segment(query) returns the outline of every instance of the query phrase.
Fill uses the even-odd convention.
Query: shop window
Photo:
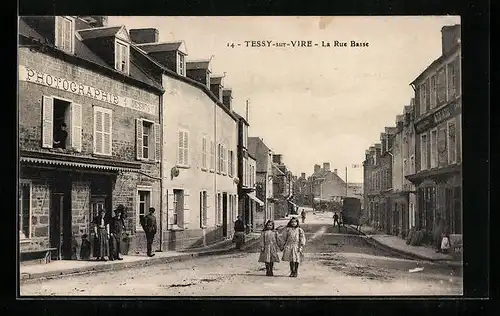
[[[149,213],[149,209],[151,206],[151,189],[142,188],[138,190],[137,215],[137,227],[141,229],[144,222],[144,217]]]
[[[82,108],[80,104],[54,97],[43,96],[42,117],[42,148],[52,148],[67,149],[72,148],[76,151],[81,151],[82,125]]]
[[[31,187],[30,183],[24,182],[20,182],[19,203],[19,223],[18,221],[19,226],[18,228],[21,240],[24,239],[28,239],[32,237],[31,234]]]
[[[94,153],[97,154],[111,156],[112,152],[112,110],[96,106],[94,106]]]
[[[55,41],[55,46],[60,49],[68,53],[73,54],[74,52],[75,30],[75,22],[73,18],[66,16],[56,16]]]
[[[137,160],[143,160],[160,161],[161,151],[161,136],[160,125],[148,120],[144,119],[136,119],[136,132]]]

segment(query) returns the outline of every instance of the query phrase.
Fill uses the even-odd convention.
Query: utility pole
[[[246,103],[246,114],[245,119],[248,123],[249,108],[249,101],[247,98]]]

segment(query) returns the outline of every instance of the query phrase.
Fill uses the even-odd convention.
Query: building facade
[[[139,220],[149,207],[160,208],[160,168],[161,152],[160,103],[163,87],[151,79],[155,74],[138,66],[138,58],[154,69],[154,64],[134,49],[124,26],[92,28],[83,18],[65,16],[46,16],[42,17],[20,17],[19,22],[19,127],[20,167],[19,208],[20,252],[55,247],[54,256],[60,259],[78,259],[82,235],[86,234],[93,240],[93,219],[102,208],[109,216],[120,203],[126,208],[127,251],[145,251],[145,240]],[[140,139],[136,126],[143,127]]]
[[[431,232],[435,223],[440,219],[444,220],[445,228],[450,234],[462,234],[462,209],[461,194],[462,188],[461,165],[462,156],[461,135],[461,62],[460,25],[442,27],[442,54],[423,71],[411,84],[415,91],[415,132],[416,136],[415,149],[415,173],[406,177],[416,186],[417,196],[416,228]]]

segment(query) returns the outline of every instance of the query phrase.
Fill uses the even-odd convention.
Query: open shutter
[[[200,228],[203,228],[204,225],[203,220],[204,216],[203,215],[203,191],[200,191],[199,194],[199,218]]]
[[[105,155],[111,155],[112,151],[112,141],[111,137],[112,125],[112,121],[111,112],[103,112],[103,150]]]
[[[142,160],[143,158],[143,120],[141,119],[136,119],[136,156],[137,160]]]
[[[156,124],[155,122],[154,127],[155,146],[155,158],[156,162],[160,162],[161,158],[161,135],[160,124]]]
[[[42,148],[53,148],[53,97],[43,96],[42,111]]]
[[[183,215],[182,228],[183,226],[186,230],[188,227],[188,225],[190,221],[190,203],[189,205],[190,194],[189,190],[185,189],[184,192],[184,198],[183,196],[184,204]]]
[[[184,134],[184,165],[189,165],[189,135],[187,131],[185,131]]]
[[[184,141],[184,136],[183,131],[178,131],[178,156],[177,163],[181,165],[184,163],[184,151],[183,147]]]
[[[103,112],[95,108],[94,109],[94,152],[97,153],[102,154],[103,152]]]
[[[63,26],[63,18],[61,17],[56,17],[56,29],[55,33],[56,41],[56,45],[57,47],[61,47],[63,44],[63,33],[64,35]]]
[[[82,107],[80,104],[72,103],[71,106],[71,145],[75,151],[80,152],[82,149]]]
[[[213,208],[211,206],[212,204],[210,198],[210,194],[207,190],[206,197],[206,212],[205,216],[206,220],[205,223],[207,227],[210,226],[209,221],[211,217],[212,219],[211,213]]]
[[[167,218],[168,222],[167,225],[169,229],[171,229],[173,225],[174,217],[174,207],[173,209],[174,196],[173,192],[168,192],[167,195]]]

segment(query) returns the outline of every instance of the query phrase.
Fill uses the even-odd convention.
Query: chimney
[[[338,169],[334,169],[333,173],[334,171],[334,175],[335,173],[337,176],[338,172]]]
[[[305,180],[306,174],[307,173],[301,173],[301,178],[304,178]]]
[[[221,76],[212,76],[214,77],[210,77],[210,89],[213,94],[222,102],[223,100],[223,82],[222,84],[223,77]]]
[[[450,51],[454,46],[455,45],[460,42],[461,36],[461,27],[460,23],[455,25],[447,26],[442,27],[441,31],[442,35],[442,53],[443,55]]]
[[[80,18],[84,20],[92,27],[107,27],[108,25],[107,20],[108,22],[108,17],[106,16],[80,16]]]
[[[325,172],[329,172],[330,170],[330,163],[328,162],[324,162],[323,165],[323,169]]]
[[[211,74],[210,65],[210,60],[203,60],[201,61],[192,61],[186,62],[186,76],[192,79],[204,84],[210,89],[210,72]]]
[[[132,41],[133,42],[137,44],[152,43],[157,43],[159,38],[159,32],[157,29],[153,28],[143,28],[141,29],[132,29],[129,31],[130,37]]]
[[[230,111],[232,108],[232,90],[230,89],[223,89],[222,94],[222,102]]]
[[[320,172],[321,168],[321,166],[317,164],[315,164],[314,167],[314,173],[316,173]]]

